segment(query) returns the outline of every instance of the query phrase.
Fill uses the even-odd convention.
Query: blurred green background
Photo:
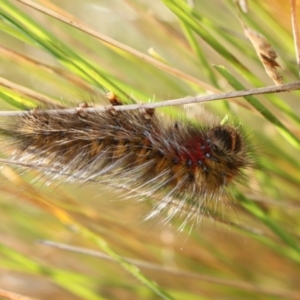
[[[231,206],[220,205],[215,219],[205,216],[200,224],[189,223],[181,231],[182,218],[178,217],[167,224],[163,223],[164,216],[148,221],[142,221],[152,207],[139,199],[125,199],[122,190],[111,190],[99,184],[69,184],[62,179],[52,180],[34,170],[25,171],[15,167],[3,165],[1,169],[0,198],[0,289],[39,299],[202,299],[300,299],[299,271],[300,255],[299,246],[300,142],[299,91],[275,95],[256,96],[257,102],[265,106],[259,110],[248,98],[189,105],[157,111],[173,118],[190,118],[200,123],[203,119],[222,120],[226,115],[241,122],[252,136],[255,151],[256,165],[249,177],[248,187],[243,187]],[[0,8],[0,77],[47,97],[51,102],[73,107],[83,102],[106,105],[106,91],[113,91],[126,102],[160,101],[215,92],[233,91],[238,84],[228,83],[229,75],[219,72],[213,65],[223,65],[246,89],[274,84],[265,72],[251,44],[244,35],[237,11],[235,1],[207,0],[194,0],[194,8],[179,0],[149,1],[136,0],[92,1],[75,0],[55,1],[40,0],[35,2],[62,15],[70,21],[79,20],[95,31],[148,56],[142,59],[59,21],[17,1],[2,0]],[[241,14],[243,22],[266,37],[278,54],[284,82],[298,81],[298,75],[290,19],[289,0],[249,1],[249,14]],[[1,80],[0,94],[1,110],[14,110],[45,106],[36,95],[26,93],[18,88],[6,88]],[[112,260],[106,260],[42,245],[38,240],[46,240],[106,252]],[[141,260],[148,266],[140,266],[140,273],[134,266],[123,261],[121,257]],[[147,57],[151,56],[171,68],[167,73]],[[6,147],[2,147],[2,156],[7,157]],[[267,118],[268,113],[275,118]]]

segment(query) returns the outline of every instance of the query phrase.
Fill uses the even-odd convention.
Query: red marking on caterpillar
[[[205,212],[211,207],[215,207],[218,203],[224,203],[231,198],[231,189],[236,183],[244,180],[245,170],[251,166],[251,154],[248,141],[240,125],[203,124],[199,126],[187,121],[168,124],[155,113],[154,109],[145,109],[125,111],[116,111],[113,107],[104,112],[85,112],[83,106],[74,114],[52,113],[39,110],[34,110],[24,114],[12,124],[8,125],[5,131],[13,140],[12,146],[16,149],[13,159],[32,168],[37,168],[49,173],[66,177],[70,181],[81,182],[91,181],[124,187],[132,193],[137,192],[141,197],[154,199],[154,208],[147,218],[151,218],[165,210],[169,211],[168,220],[176,214],[184,214],[187,220],[193,217],[200,219]],[[120,105],[118,99],[112,98],[110,102]]]

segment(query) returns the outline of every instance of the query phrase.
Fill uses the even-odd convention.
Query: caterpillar
[[[111,98],[112,106],[101,112],[93,111],[84,112],[84,108],[79,108],[77,113],[65,115],[62,109],[55,112],[39,109],[26,112],[1,130],[11,138],[13,150],[12,160],[26,166],[39,169],[57,177],[62,176],[69,181],[82,182],[90,181],[123,187],[130,193],[136,192],[142,198],[155,198],[153,208],[146,218],[152,218],[167,209],[167,219],[173,218],[175,214],[184,214],[187,220],[195,217],[199,219],[209,209],[232,198],[232,187],[245,180],[245,172],[251,165],[251,153],[248,138],[240,124],[197,124],[188,121],[180,122],[167,122],[153,109],[140,109],[124,111],[115,110],[114,105],[122,105],[117,99]]]

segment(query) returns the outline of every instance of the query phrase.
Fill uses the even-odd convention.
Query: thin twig
[[[285,299],[299,299],[296,293],[289,291],[285,291],[277,290],[273,288],[268,288],[256,286],[245,282],[212,277],[192,272],[184,271],[170,267],[162,266],[155,263],[151,263],[140,260],[128,258],[123,258],[127,261],[137,266],[161,272],[166,272],[177,276],[181,276],[187,278],[192,278],[196,280],[200,280],[204,282],[208,282],[237,288],[257,293],[271,295],[275,296],[288,297]],[[106,260],[114,260],[109,256],[104,253],[97,251],[87,249],[80,247],[72,246],[64,244],[46,240],[38,241],[45,245],[53,247],[64,250],[91,256]]]
[[[63,108],[65,106],[63,106],[54,100],[44,95],[29,89],[25,87],[12,82],[2,77],[0,77],[0,85],[13,91],[17,92],[17,93],[22,95],[27,96],[38,101],[39,102],[47,105],[52,106]]]
[[[76,28],[92,36],[105,43],[113,46],[126,52],[131,54],[140,59],[147,62],[160,69],[164,71],[180,78],[189,82],[193,83],[206,90],[214,92],[219,92],[219,90],[212,86],[202,81],[179,70],[161,62],[155,59],[150,56],[136,50],[109,37],[99,33],[96,31],[90,28],[82,22],[73,18],[71,19],[34,2],[30,0],[18,0],[18,1],[35,9],[58,20]]]
[[[202,96],[179,98],[180,99],[166,100],[161,102],[157,102],[137,104],[114,106],[115,111],[126,111],[140,109],[144,109],[164,107],[206,102],[218,100],[230,99],[247,96],[254,95],[269,94],[274,93],[287,92],[300,89],[300,81],[289,83],[288,84],[276,85],[252,89],[246,90],[236,91]],[[52,113],[69,114],[73,114],[78,113],[78,108],[69,108],[65,109],[36,110],[37,113],[46,113],[50,114]],[[86,112],[102,112],[106,111],[110,106],[101,106],[95,107],[79,108]],[[0,117],[4,117],[19,116],[25,113],[22,111],[0,111]]]
[[[54,73],[59,75],[63,77],[75,85],[80,87],[91,93],[95,93],[95,89],[89,84],[79,77],[61,68],[50,65],[47,64],[41,61],[39,61],[33,58],[8,48],[2,45],[0,45],[0,56],[4,55],[15,61],[22,61],[40,68],[50,73]]]
[[[297,20],[296,5],[296,0],[291,0],[291,18],[292,28],[294,40],[295,49],[297,62],[299,73],[300,76],[300,47],[299,32],[297,24]]]
[[[1,289],[0,290],[0,299],[15,300],[34,300],[34,298],[30,298],[19,294],[14,293]]]

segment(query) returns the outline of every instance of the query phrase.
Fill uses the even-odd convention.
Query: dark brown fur
[[[172,217],[184,205],[188,204],[196,208],[196,213],[201,212],[206,209],[209,202],[219,202],[228,199],[228,188],[243,177],[244,170],[250,166],[250,161],[248,142],[239,126],[217,125],[197,126],[186,122],[168,125],[155,115],[154,110],[143,110],[117,111],[113,107],[104,112],[80,112],[67,116],[61,113],[49,113],[37,110],[25,114],[15,123],[10,126],[7,130],[15,142],[14,146],[17,150],[14,156],[15,160],[25,162],[34,168],[40,166],[44,169],[66,177],[71,181],[96,181],[107,183],[116,182],[132,190],[137,189],[141,195],[151,197],[155,194],[161,198],[156,204],[151,217],[163,210],[168,208],[175,198],[180,204],[172,213]]]

